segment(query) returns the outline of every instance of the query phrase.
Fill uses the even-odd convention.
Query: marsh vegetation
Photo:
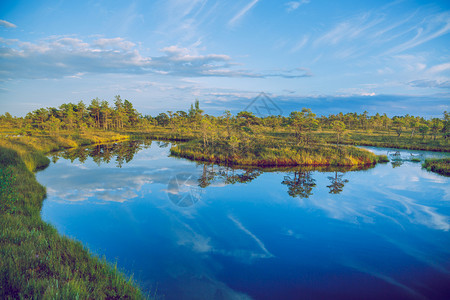
[[[97,163],[109,163],[113,156],[119,166],[132,160],[135,153],[153,139],[173,141],[170,151],[172,155],[221,165],[230,168],[211,175],[207,167],[199,185],[205,187],[218,176],[230,183],[254,180],[261,173],[256,169],[249,169],[243,173],[233,173],[235,167],[254,167],[275,168],[299,166],[324,167],[335,166],[356,167],[373,165],[387,160],[386,156],[380,156],[350,145],[366,145],[449,152],[450,120],[447,112],[440,118],[427,119],[406,115],[391,118],[380,114],[373,115],[352,113],[318,117],[308,109],[292,113],[288,116],[259,117],[250,112],[243,111],[233,116],[228,110],[222,116],[211,116],[201,111],[198,100],[186,111],[161,113],[156,116],[144,116],[135,110],[131,102],[116,96],[113,107],[106,101],[95,99],[87,106],[84,102],[63,104],[58,108],[42,108],[29,113],[24,117],[13,117],[7,113],[0,117],[0,154],[1,238],[0,281],[2,297],[96,298],[123,297],[138,298],[143,296],[136,284],[103,259],[92,255],[82,244],[59,235],[54,228],[41,220],[40,212],[47,190],[37,182],[33,173],[46,167],[50,162],[47,155],[55,161],[59,158],[53,151],[68,149],[61,154],[65,159],[82,161],[91,156]],[[289,195],[307,198],[315,187],[315,182],[309,171],[291,169],[281,183],[287,187]],[[425,168],[448,176],[449,159],[437,161],[426,161]],[[341,193],[346,181],[336,169],[334,176],[329,176],[331,193]],[[128,140],[124,145],[116,143]]]

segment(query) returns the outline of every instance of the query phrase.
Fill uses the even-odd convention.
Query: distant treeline
[[[19,128],[23,131],[42,130],[53,132],[61,130],[78,130],[101,129],[105,130],[124,129],[143,129],[158,126],[172,129],[180,133],[208,127],[216,127],[225,129],[229,136],[232,128],[241,127],[252,128],[262,126],[274,130],[283,129],[296,131],[300,138],[303,132],[314,131],[318,129],[331,129],[338,131],[347,129],[351,130],[378,131],[393,131],[400,137],[403,133],[408,132],[412,138],[417,134],[424,138],[429,135],[435,139],[441,136],[446,140],[450,135],[450,118],[448,112],[444,112],[442,118],[434,118],[428,119],[409,115],[389,117],[385,114],[377,114],[369,116],[367,111],[360,114],[356,113],[341,113],[318,117],[308,109],[292,112],[288,117],[280,116],[257,117],[252,112],[244,111],[240,112],[236,115],[232,115],[229,111],[225,111],[223,115],[217,117],[206,114],[199,107],[198,101],[187,111],[169,111],[161,113],[156,116],[143,115],[136,110],[130,101],[124,100],[118,95],[114,99],[112,107],[107,101],[94,98],[88,106],[83,102],[62,104],[59,108],[50,107],[37,109],[29,113],[24,117],[13,117],[8,112],[0,116],[0,126],[10,128]]]

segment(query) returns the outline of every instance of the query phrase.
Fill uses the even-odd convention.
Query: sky
[[[253,99],[266,99],[262,106],[269,104],[276,107],[276,112],[286,115],[307,106],[319,115],[352,112],[386,113],[391,116],[409,114],[427,117],[441,117],[443,112],[450,109],[450,1],[348,1],[302,0],[298,1],[252,0],[216,1],[212,0],[98,1],[89,0],[67,1],[34,1],[2,0],[0,4],[0,115],[9,112],[17,117],[42,107],[57,107],[63,103],[83,101],[88,104],[95,97],[112,102],[116,94],[131,101],[140,113],[154,115],[166,111],[186,110],[197,98],[207,114],[220,115],[227,109],[234,113],[245,109],[254,111]]]

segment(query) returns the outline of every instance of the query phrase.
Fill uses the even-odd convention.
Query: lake
[[[388,154],[392,162],[364,170],[316,170],[300,168],[277,170],[242,170],[202,164],[169,156],[170,144],[156,141],[136,141],[77,149],[53,155],[51,166],[35,175],[39,182],[47,187],[47,196],[42,209],[42,218],[56,227],[59,233],[80,241],[94,253],[103,256],[137,280],[144,290],[160,299],[375,299],[385,298],[406,299],[448,299],[450,292],[450,193],[449,178],[428,172],[410,159],[450,155],[439,153],[366,147],[377,154]]]

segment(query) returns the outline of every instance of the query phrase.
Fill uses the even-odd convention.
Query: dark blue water
[[[390,157],[396,161],[365,170],[357,171],[336,170],[325,172],[297,169],[269,172],[234,170],[198,164],[187,160],[168,157],[168,144],[153,142],[150,147],[141,145],[128,153],[123,149],[98,149],[87,153],[66,153],[48,168],[37,174],[38,181],[47,187],[48,196],[42,210],[42,218],[55,226],[60,233],[81,241],[97,254],[105,256],[137,280],[145,290],[150,290],[159,299],[447,299],[450,293],[450,179],[422,170],[420,163],[410,162],[412,156],[423,159],[436,153],[400,150],[400,155]],[[372,148],[374,152],[386,154],[388,150]]]

